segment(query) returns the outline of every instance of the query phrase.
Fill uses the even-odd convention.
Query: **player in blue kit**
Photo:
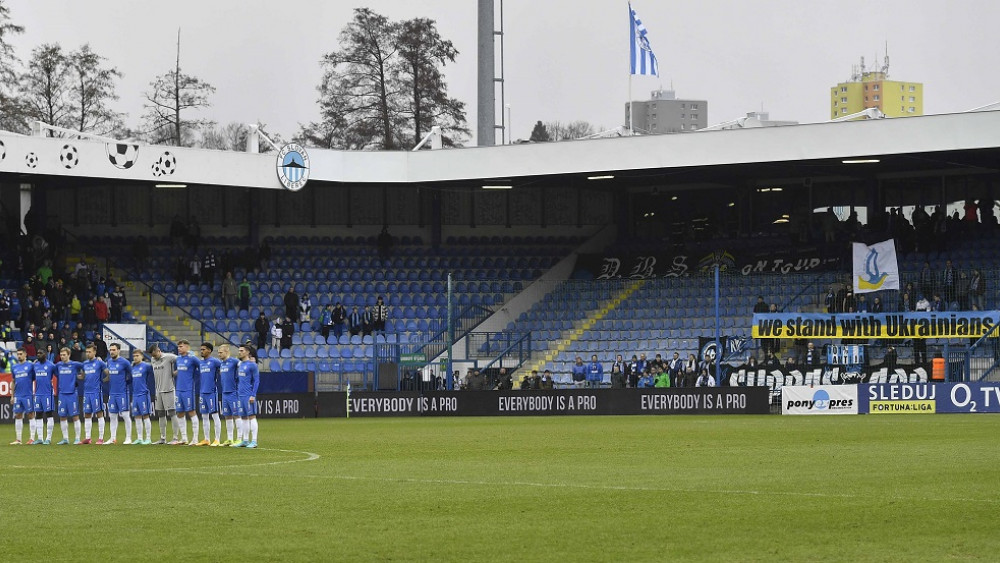
[[[220,446],[221,430],[221,421],[219,416],[218,393],[218,381],[221,362],[218,358],[212,357],[213,345],[206,341],[200,347],[201,361],[199,367],[199,409],[204,425],[204,439],[196,444],[200,446]],[[216,441],[211,442],[211,432],[214,425]],[[194,436],[195,441],[198,436]]]
[[[241,441],[232,447],[238,447],[257,448],[257,443],[256,396],[259,384],[259,374],[258,367],[250,349],[247,345],[241,345],[238,351],[239,365],[237,369],[237,380],[238,402],[241,416],[244,420],[244,431]]]
[[[105,425],[102,389],[102,381],[106,381],[107,367],[104,361],[96,356],[96,346],[89,342],[85,349],[86,360],[82,363],[84,372],[84,411],[85,421],[84,425],[85,437],[81,444],[91,444],[92,420],[96,417],[98,424],[98,437],[97,444],[103,444]]]
[[[46,356],[44,351],[38,351],[37,359],[33,366],[35,388],[34,393],[35,430],[34,445],[50,445],[55,425],[54,417],[55,407],[53,383],[53,378],[57,368]]]
[[[14,416],[15,439],[10,445],[22,445],[21,439],[23,431],[24,415],[28,415],[30,421],[29,426],[29,444],[33,438],[34,433],[33,390],[34,373],[33,364],[27,361],[26,351],[22,348],[18,348],[15,353],[16,363],[11,367],[12,383],[13,387],[11,401]]]
[[[221,407],[222,415],[226,421],[227,440],[221,445],[228,446],[238,443],[234,438],[234,428],[238,431],[238,437],[243,435],[242,420],[239,416],[237,381],[237,369],[240,361],[230,355],[230,348],[228,344],[219,345],[218,355],[221,361],[219,371],[222,394],[221,401]]]
[[[130,380],[132,393],[132,401],[131,410],[135,418],[137,438],[132,444],[151,445],[151,430],[152,426],[150,417],[151,409],[151,403],[147,377],[152,376],[152,368],[150,364],[143,361],[143,351],[137,348],[132,353],[133,362],[131,366],[131,376]]]
[[[78,381],[83,379],[83,365],[79,362],[70,361],[70,348],[62,347],[59,354],[60,362],[55,365],[58,389],[58,410],[63,438],[57,445],[64,445],[69,444],[69,418],[73,421],[76,439],[73,443],[77,445],[81,444],[81,429],[79,417],[79,399],[77,391]]]
[[[132,444],[132,424],[130,412],[130,403],[128,395],[128,385],[131,378],[131,366],[127,359],[120,356],[120,345],[114,342],[109,345],[109,357],[106,368],[109,391],[108,412],[110,416],[110,440],[104,444],[115,444],[117,435],[119,414],[123,420],[125,428],[125,438],[124,445]]]
[[[190,343],[186,340],[181,340],[177,342],[178,352],[175,362],[176,381],[175,379],[176,403],[175,407],[180,425],[181,443],[193,446],[198,444],[199,420],[196,413],[195,388],[199,369],[199,361],[194,355],[189,353]],[[192,433],[192,440],[188,443],[186,417],[191,419]]]

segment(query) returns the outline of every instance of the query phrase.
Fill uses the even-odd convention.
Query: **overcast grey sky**
[[[891,78],[925,83],[925,114],[956,112],[1000,101],[1000,41],[995,30],[1000,19],[1000,2],[989,0],[918,1],[908,0],[806,0],[665,2],[661,0],[634,0],[633,7],[646,25],[662,76],[633,78],[633,99],[646,99],[649,91],[672,83],[679,97],[709,100],[709,124],[731,120],[762,107],[775,119],[815,122],[828,119],[828,88],[848,78],[862,55],[869,65],[889,47]],[[456,63],[445,68],[451,94],[467,103],[469,127],[476,131],[476,0],[302,0],[286,2],[255,0],[175,0],[160,2],[113,0],[10,0],[11,17],[27,31],[11,40],[23,61],[38,44],[57,41],[70,51],[86,42],[123,72],[117,109],[129,113],[128,124],[136,126],[142,113],[143,93],[154,76],[172,68],[177,28],[182,28],[181,67],[218,88],[204,116],[221,123],[261,121],[288,139],[302,124],[318,118],[315,88],[321,75],[318,62],[323,54],[337,48],[337,36],[355,7],[365,6],[394,19],[428,17],[437,20],[440,33],[461,51]],[[628,17],[626,0],[504,0],[506,94],[514,137],[528,137],[535,120],[585,120],[608,129],[621,124],[628,90]]]

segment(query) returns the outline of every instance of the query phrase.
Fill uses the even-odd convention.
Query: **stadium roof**
[[[1000,110],[916,117],[632,137],[413,152],[369,152],[310,149],[310,187],[340,184],[390,184],[455,183],[472,185],[505,178],[515,184],[549,176],[554,180],[578,179],[585,182],[588,176],[615,176],[605,180],[607,187],[624,188],[660,181],[671,183],[693,173],[689,181],[725,182],[727,177],[782,178],[797,176],[816,178],[854,177],[860,168],[843,160],[879,160],[864,163],[867,176],[882,177],[960,173],[995,172],[1000,158]],[[277,178],[275,153],[257,154],[143,145],[134,153],[115,154],[115,145],[98,141],[32,137],[0,133],[0,181],[45,182],[45,176],[151,184],[174,183],[283,189]]]

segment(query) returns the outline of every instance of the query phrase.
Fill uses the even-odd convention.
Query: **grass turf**
[[[1000,544],[995,522],[1000,506],[999,416],[983,415],[821,417],[742,416],[338,419],[262,421],[260,450],[155,446],[0,446],[0,560],[183,560],[572,561],[995,560]]]

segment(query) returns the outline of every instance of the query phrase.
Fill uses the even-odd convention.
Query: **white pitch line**
[[[400,478],[321,474],[286,474],[284,478],[295,477],[319,479],[424,484],[552,488],[596,490],[676,493],[760,496],[784,496],[818,498],[868,499],[868,495],[859,495],[836,493],[723,489],[690,489],[642,486],[623,486],[568,483],[552,483],[517,481],[505,482],[472,480]],[[886,500],[946,502],[971,502],[993,504],[999,504],[1000,500],[994,499],[919,497],[910,497],[894,495],[879,497]],[[228,475],[265,477],[269,474],[241,472],[227,472]],[[188,472],[210,474],[218,472],[198,470],[192,470]]]
[[[36,466],[14,465],[5,466],[9,469],[37,469],[60,470],[59,475],[75,474],[73,475],[105,473],[112,471],[116,471],[128,473],[159,472],[195,472],[209,469],[258,467],[315,461],[321,458],[319,454],[303,451],[268,448],[256,448],[261,451],[271,451],[287,453],[304,454],[305,458],[299,459],[252,463],[244,463],[224,465],[199,466],[189,467],[135,468],[115,467],[111,466],[99,471],[61,471],[65,466]]]

